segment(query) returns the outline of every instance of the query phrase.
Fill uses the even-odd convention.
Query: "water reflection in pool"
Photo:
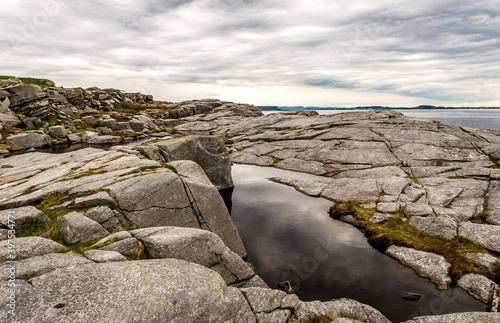
[[[328,215],[328,209],[333,203],[324,199],[308,197],[286,186],[268,181],[267,177],[280,176],[290,176],[307,179],[315,176],[248,165],[233,165],[232,173],[235,187],[232,197],[232,215],[256,271],[271,287],[276,288],[276,283],[285,280],[291,281],[296,294],[303,300],[330,300],[344,297],[351,298],[370,305],[378,309],[392,321],[403,321],[415,316],[470,311],[484,311],[486,307],[459,288],[440,291],[426,279],[418,276],[414,271],[401,265],[396,261],[382,254],[370,246],[361,232],[350,225],[331,219]],[[402,295],[406,292],[415,292],[423,295],[419,302],[406,302]]]

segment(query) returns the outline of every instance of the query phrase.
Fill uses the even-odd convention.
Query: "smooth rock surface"
[[[64,241],[69,244],[85,243],[102,238],[109,235],[109,232],[98,223],[77,212],[71,212],[57,219],[57,225]]]

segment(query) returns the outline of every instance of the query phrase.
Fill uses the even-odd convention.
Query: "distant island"
[[[399,107],[377,106],[362,106],[350,108],[348,107],[330,107],[300,106],[257,106],[258,109],[262,111],[278,111],[301,110],[351,110],[401,110],[424,109],[432,110],[437,109],[446,109],[450,110],[465,109],[500,109],[500,107],[450,107],[427,105],[421,105],[416,107]]]

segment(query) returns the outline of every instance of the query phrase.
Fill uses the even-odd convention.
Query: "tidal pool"
[[[392,321],[401,322],[416,316],[441,314],[457,312],[485,311],[485,305],[468,294],[460,288],[452,286],[448,291],[440,291],[428,280],[417,275],[414,270],[403,266],[391,258],[384,255],[369,245],[365,237],[356,227],[329,218],[328,209],[334,204],[326,199],[310,197],[296,191],[291,187],[271,182],[267,178],[275,176],[289,176],[306,179],[316,176],[264,167],[234,164],[232,168],[232,174],[235,186],[232,196],[232,206],[231,215],[244,243],[249,256],[248,260],[255,266],[256,273],[262,277],[270,287],[275,288],[278,282],[286,280],[291,282],[295,292],[303,301],[318,300],[324,301],[341,298],[350,298],[372,306],[380,311]],[[423,298],[416,302],[405,301],[403,296],[407,292],[415,292],[421,294]]]

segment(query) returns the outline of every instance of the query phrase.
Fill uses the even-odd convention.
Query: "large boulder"
[[[14,126],[16,127],[22,125],[23,123],[9,107],[10,107],[10,101],[8,97],[6,97],[3,101],[2,103],[0,100],[0,123],[2,123],[10,126]]]
[[[43,92],[39,86],[33,85],[27,85],[23,84],[21,85],[15,86],[8,89],[13,95],[9,97],[10,101],[10,107],[15,107],[20,105],[26,103],[41,99],[47,96]]]
[[[167,164],[167,166],[172,166],[178,174],[189,192],[190,199],[202,229],[207,229],[217,234],[230,249],[245,259],[247,255],[238,231],[233,222],[222,197],[199,165],[191,161],[175,161]]]
[[[130,322],[255,322],[255,317],[241,292],[236,288],[227,287],[220,275],[205,267],[175,259],[163,259],[128,262],[113,262],[84,265],[60,269],[32,279],[27,283],[20,281],[17,287],[16,318],[10,317],[6,310],[0,312],[0,321],[5,322]],[[6,309],[9,300],[4,296],[0,301],[0,306]],[[9,287],[5,284],[0,287],[0,293],[5,296]]]
[[[234,187],[231,176],[231,163],[228,152],[223,141],[220,138],[208,136],[188,136],[186,137],[163,141],[155,144],[161,149],[162,153],[167,161],[186,160],[192,160],[202,167],[208,177],[215,186],[220,190]]]
[[[252,278],[255,274],[244,261],[243,259],[229,249],[215,233],[204,230],[190,228],[168,227],[158,227],[156,228],[148,228],[135,230],[130,232],[134,237],[138,239],[143,243],[150,258],[174,258],[196,263],[216,271],[222,276],[228,285],[240,282]]]
[[[55,138],[60,139],[64,139],[66,138],[68,134],[68,130],[66,130],[64,126],[53,126],[48,129],[49,135]]]
[[[179,161],[168,164],[172,169],[162,169],[140,176],[127,179],[107,187],[111,195],[117,202],[120,209],[131,223],[140,227],[172,226],[198,228],[211,231],[218,235],[228,247],[242,257],[246,257],[246,252],[238,232],[232,221],[222,198],[200,167],[196,163],[189,161]]]
[[[7,145],[17,146],[24,149],[35,148],[39,148],[51,145],[51,141],[50,136],[37,133],[25,133],[23,134],[13,135],[8,137],[6,140]]]

